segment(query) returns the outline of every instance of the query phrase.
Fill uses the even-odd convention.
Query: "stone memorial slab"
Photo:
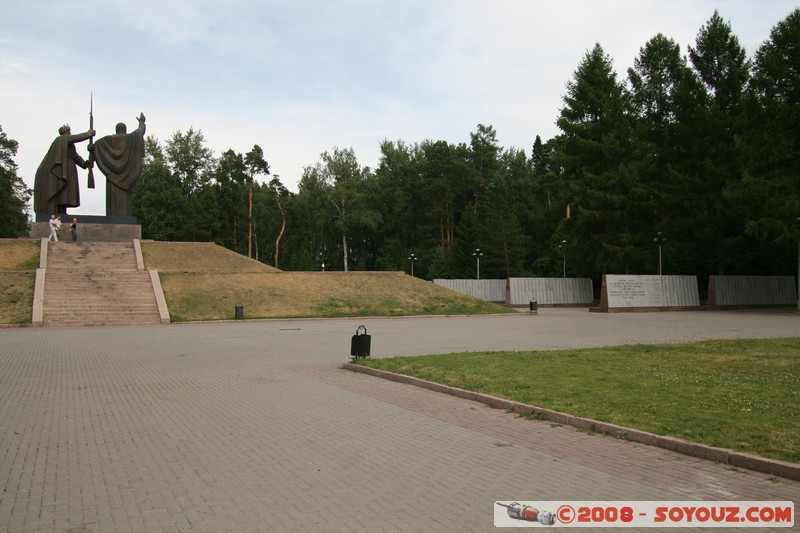
[[[662,276],[644,276],[606,275],[606,284],[609,307],[658,307],[664,305]]]
[[[654,275],[616,275],[608,274],[603,276],[600,307],[592,309],[601,311],[690,309],[699,307],[699,294],[696,276]]]

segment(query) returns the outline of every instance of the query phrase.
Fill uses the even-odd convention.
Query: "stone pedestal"
[[[58,236],[60,241],[71,241],[71,234],[68,227],[73,217],[78,219],[78,241],[104,242],[114,242],[129,241],[135,239],[141,239],[141,228],[135,217],[110,217],[102,216],[62,214],[62,228]],[[31,238],[48,238],[50,233],[49,222],[50,217],[46,215],[37,215],[37,221],[31,224],[30,234]]]

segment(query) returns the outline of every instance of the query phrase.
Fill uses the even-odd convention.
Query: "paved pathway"
[[[493,531],[494,500],[800,500],[800,483],[735,469],[653,448],[527,420],[465,400],[338,369],[348,358],[350,336],[362,322],[372,336],[372,356],[494,349],[534,349],[742,337],[786,337],[800,334],[800,316],[751,313],[683,313],[597,314],[584,310],[544,309],[537,315],[467,318],[286,321],[91,328],[25,328],[0,331],[0,532],[332,531]]]

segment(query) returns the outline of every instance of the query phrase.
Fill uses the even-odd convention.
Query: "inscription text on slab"
[[[642,276],[606,275],[606,283],[609,307],[657,307],[664,306],[663,289],[661,276]]]

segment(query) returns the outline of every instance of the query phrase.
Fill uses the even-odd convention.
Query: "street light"
[[[660,277],[662,274],[662,248],[667,239],[663,236],[662,232],[657,232],[656,236],[653,240],[658,246],[659,253],[658,260],[658,273]]]
[[[476,257],[477,265],[476,270],[477,274],[476,279],[480,281],[480,258],[483,254],[480,250],[479,248],[476,248],[472,255]]]
[[[253,208],[253,176],[251,175],[248,180],[249,199],[248,218],[248,258],[252,258],[252,238],[253,218],[252,214]]]
[[[566,279],[566,257],[567,241],[563,239],[559,245],[559,248],[562,249],[563,253],[563,273],[562,277]]]
[[[413,252],[412,252],[408,258],[408,259],[411,263],[411,274],[413,278],[414,276],[414,264],[418,259]]]

